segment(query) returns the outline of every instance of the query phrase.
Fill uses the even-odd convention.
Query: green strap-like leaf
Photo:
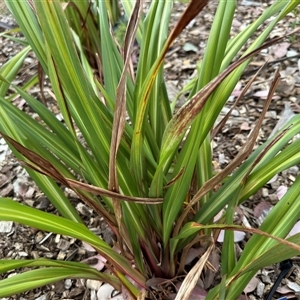
[[[117,290],[121,288],[119,280],[114,276],[100,272],[88,265],[83,263],[64,261],[59,261],[44,259],[38,259],[34,260],[0,260],[0,272],[2,273],[21,268],[26,268],[47,267],[37,270],[24,272],[0,281],[0,297],[3,297],[16,294],[54,282],[61,279],[70,278],[82,278],[98,280],[107,282],[114,286]]]
[[[87,271],[83,269],[79,269],[75,270],[70,268],[56,267],[51,267],[49,268],[44,268],[35,270],[27,271],[21,274],[16,275],[0,281],[0,297],[5,297],[18,294],[23,292],[55,282],[63,279],[70,278],[81,278],[98,280],[102,280],[114,283],[111,279],[108,274],[101,274],[100,271],[98,276]],[[0,264],[1,266],[1,259]]]
[[[116,269],[126,274],[143,286],[145,285],[145,279],[137,270],[133,269],[130,263],[123,257],[117,253],[108,245],[97,236],[89,230],[82,224],[47,213],[38,210],[18,203],[9,199],[0,198],[0,220],[13,221],[46,231],[70,236],[84,241],[92,246],[96,249],[116,267]]]

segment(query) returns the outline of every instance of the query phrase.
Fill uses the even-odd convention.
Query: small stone
[[[219,164],[223,164],[228,162],[225,157],[224,153],[219,153]]]
[[[29,187],[28,186],[28,178],[24,176],[21,176],[17,178],[17,179],[13,184],[14,192],[17,196],[24,197]]]
[[[101,281],[88,279],[86,282],[87,289],[88,287],[89,289],[98,291],[100,287],[102,284],[102,282]]]
[[[261,277],[263,282],[269,284],[273,283],[272,282],[269,276],[267,275],[262,275],[262,277]]]
[[[70,279],[66,279],[65,282],[64,287],[65,285],[65,288],[69,290],[72,286],[72,280]]]
[[[288,171],[292,174],[297,176],[299,172],[299,167],[298,166],[294,166],[288,169]]]
[[[269,198],[271,203],[274,204],[278,202],[278,196],[276,194],[273,194],[269,195]]]
[[[193,52],[198,53],[198,49],[197,46],[196,46],[193,44],[189,42],[186,42],[183,47],[183,50],[186,52]]]
[[[32,207],[34,206],[34,201],[29,199],[26,199],[25,201],[24,199],[24,203],[29,206]]]
[[[99,300],[102,299],[107,299],[111,298],[111,295],[114,290],[114,288],[110,285],[106,283],[107,284],[102,285],[99,289],[97,295],[97,296]]]
[[[60,251],[57,256],[57,260],[64,260],[66,256],[66,252],[62,251]]]
[[[18,242],[14,244],[15,249],[18,250],[23,250],[24,246],[24,244],[22,243],[18,243]]]
[[[65,195],[70,198],[78,198],[78,195],[72,190],[68,188],[65,188]]]
[[[290,96],[289,99],[291,102],[296,103],[298,99],[296,98],[298,97]]]
[[[86,254],[86,250],[82,248],[78,248],[78,255],[85,255]],[[95,251],[95,249],[92,250]]]
[[[12,273],[7,276],[9,278],[10,278],[18,274],[19,273]]]
[[[96,291],[95,290],[91,290],[90,293],[90,300],[98,300],[97,297]]]
[[[76,207],[77,210],[83,215],[89,217],[92,215],[92,210],[87,207],[87,206],[80,202]]]
[[[77,288],[73,288],[70,292],[68,296],[69,296],[71,300],[75,298],[77,296],[83,293],[84,292],[84,288],[80,288],[76,287]]]
[[[55,291],[58,293],[63,293],[65,290],[64,283],[63,281],[59,281],[54,283]]]
[[[57,255],[51,252],[47,252],[44,254],[46,258],[51,259],[55,256]]]
[[[251,127],[250,127],[248,122],[243,122],[240,126],[240,130],[244,131],[248,131],[251,130]]]
[[[60,239],[61,239],[61,235],[59,234],[56,235],[54,241],[55,239],[55,243],[59,243]]]
[[[264,293],[265,284],[261,282],[259,282],[257,286],[256,292],[259,297],[262,298],[262,297]]]
[[[268,189],[267,188],[263,188],[262,191],[262,196],[265,197],[263,198],[268,197],[269,193]]]
[[[40,258],[38,251],[31,251],[31,254],[34,259],[36,259]]]
[[[277,112],[275,111],[267,111],[265,117],[268,118],[276,119],[277,117]]]
[[[67,236],[65,237],[70,239],[69,240],[70,245],[71,244],[73,244],[78,240],[74,238],[70,238]]]
[[[28,255],[29,254],[24,251],[20,251],[22,252],[18,252],[18,255],[21,257],[27,257]]]
[[[46,197],[42,197],[37,200],[39,203],[36,207],[37,209],[44,210],[49,207],[50,202]]]
[[[63,117],[62,113],[58,113],[57,115],[56,113],[56,118],[60,121],[64,120],[63,119]]]
[[[273,182],[271,184],[272,189],[277,190],[280,185],[281,184],[277,181]]]
[[[65,251],[69,249],[70,243],[70,242],[63,239],[61,239],[57,245],[57,248],[63,251]]]
[[[29,187],[29,188],[25,195],[25,198],[30,199],[33,197],[35,190],[35,188],[31,187]]]
[[[4,233],[8,233],[12,231],[13,223],[12,221],[0,221],[0,232]]]
[[[43,239],[44,238],[44,234],[43,233],[39,231],[40,232],[37,232],[35,239],[36,243],[40,243]]]
[[[230,108],[225,106],[225,107],[222,108],[221,113],[226,114],[230,111]],[[234,109],[233,109],[231,113],[232,116],[239,116],[239,114],[238,110]]]
[[[292,175],[290,175],[288,176],[289,180],[291,180],[293,183],[296,179],[296,177]]]

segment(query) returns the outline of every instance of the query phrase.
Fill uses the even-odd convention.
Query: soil
[[[280,69],[282,79],[259,134],[257,145],[267,140],[276,126],[300,111],[300,43],[299,36],[293,36],[281,43],[266,50],[256,56],[247,69],[222,112],[222,117],[226,114],[245,85],[260,66],[267,63],[246,94],[233,111],[231,116],[221,132],[217,134],[213,142],[215,169],[223,169],[236,155],[248,137],[262,111],[267,91],[277,69]],[[79,261],[92,257],[95,263],[98,259],[95,252],[79,241],[68,237],[44,232],[11,222],[0,222],[0,258],[23,259],[37,258],[41,257]],[[217,3],[212,2],[188,27],[174,44],[166,57],[165,70],[169,94],[176,94],[193,75],[197,62],[205,49],[206,41]],[[17,201],[42,210],[55,213],[55,210],[49,201],[41,192],[9,150],[3,138],[0,138],[0,196],[12,198]],[[296,166],[279,174],[254,196],[242,205],[239,212],[241,218],[252,226],[257,227],[267,212],[278,200],[281,190],[291,185],[299,173],[299,167]],[[68,279],[25,293],[2,299],[34,299],[38,300],[63,299],[97,299],[97,292],[102,284],[89,280],[74,280]],[[71,190],[63,190],[72,201],[89,228],[107,241],[111,243],[111,233],[101,218],[81,202]],[[238,1],[238,12],[233,23],[232,34],[238,32],[241,28],[255,20],[260,12],[273,1]],[[249,299],[262,299],[273,284],[278,274],[278,266],[271,266],[258,273],[245,291]],[[300,266],[296,257],[293,261],[293,268],[286,281],[283,281],[277,294],[278,298],[283,295],[294,300],[297,293],[288,282],[299,283]],[[0,34],[0,68],[10,58],[19,52],[22,46]],[[273,32],[272,37],[285,35],[300,24],[300,16],[291,12],[286,19],[280,22]],[[37,70],[37,62],[34,54],[30,53],[15,81],[19,85]],[[13,19],[0,0],[0,33],[8,30],[16,24]],[[172,23],[176,22],[184,8],[184,4],[175,3]],[[46,89],[46,104],[59,115],[58,108]],[[13,101],[21,109],[33,114],[23,100],[16,97]],[[30,93],[43,101],[38,87],[34,87]],[[21,270],[16,270],[8,274],[0,275],[0,279],[16,274]],[[238,251],[242,251],[244,238],[236,244]],[[19,32],[12,35],[23,38]],[[214,285],[214,278],[210,284]]]

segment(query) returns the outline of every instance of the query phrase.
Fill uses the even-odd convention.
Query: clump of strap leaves
[[[0,219],[22,223],[42,230],[72,237],[86,242],[106,259],[106,267],[110,272],[100,272],[85,263],[42,259],[0,260],[0,272],[4,273],[17,268],[27,268],[24,272],[0,281],[0,298],[12,295],[66,278],[88,278],[106,282],[133,299],[151,298],[156,293],[161,293],[168,299],[174,291],[177,299],[188,299],[204,269],[211,266],[208,259],[216,247],[216,240],[220,230],[226,230],[221,253],[221,283],[207,291],[206,299],[236,299],[259,269],[299,254],[300,234],[285,239],[300,214],[300,178],[298,177],[283,198],[272,210],[259,228],[247,228],[234,224],[234,208],[254,194],[276,174],[300,162],[299,139],[293,139],[300,131],[300,116],[296,116],[274,136],[253,151],[259,130],[279,80],[279,72],[276,73],[261,115],[244,146],[226,168],[217,173],[213,171],[211,141],[228,119],[228,115],[215,127],[216,120],[253,55],[283,38],[268,40],[269,35],[278,22],[299,5],[300,1],[279,0],[261,10],[261,15],[238,34],[230,37],[232,23],[236,9],[236,1],[227,0],[219,1],[209,35],[204,56],[199,58],[196,75],[180,93],[187,95],[185,104],[179,110],[173,110],[177,99],[169,99],[164,77],[164,58],[174,41],[193,18],[203,10],[208,1],[191,0],[175,26],[169,30],[173,1],[151,1],[147,9],[143,10],[144,1],[119,1],[128,23],[123,42],[118,43],[112,28],[119,17],[118,1],[6,1],[24,36],[25,48],[0,69],[0,130],[15,155],[23,164],[30,175],[58,211],[60,216],[40,211],[6,198],[0,198]],[[12,82],[30,50],[34,52],[41,68],[50,81],[53,93],[63,117],[63,122],[59,121],[50,109],[26,91],[34,79],[17,88]],[[82,201],[103,217],[115,235],[114,249],[86,227],[75,208],[61,190],[61,184],[73,190]],[[40,120],[34,119],[13,105],[7,92],[10,85],[38,115]],[[242,231],[252,234],[238,259],[235,252],[233,231]],[[191,250],[203,249],[192,266],[186,267],[186,259]],[[132,53],[134,44],[138,45],[139,53],[134,66]],[[241,99],[256,76],[245,87]],[[169,294],[165,282],[173,287]],[[222,216],[216,221],[215,216],[222,211]]]

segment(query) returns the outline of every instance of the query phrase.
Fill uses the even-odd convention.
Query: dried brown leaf
[[[244,290],[244,293],[247,294],[254,291],[259,283],[261,281],[255,277],[253,277],[247,285]]]
[[[280,243],[285,245],[295,250],[300,252],[300,246],[296,244],[285,239],[280,238],[258,229],[254,228],[250,228],[242,226],[236,225],[225,225],[221,224],[203,225],[194,222],[194,227],[198,227],[202,229],[208,228],[213,229],[229,230],[247,232],[252,234],[256,234],[270,238],[275,240]]]
[[[124,58],[125,61],[121,76],[117,89],[116,96],[116,100],[113,124],[111,145],[110,148],[109,173],[109,190],[119,193],[119,189],[117,173],[117,153],[124,130],[126,119],[126,79],[130,61],[131,53],[133,46],[137,29],[142,12],[143,2],[142,0],[136,0],[127,28],[125,37]],[[131,250],[130,240],[122,222],[122,212],[121,203],[112,197],[112,202],[114,209],[114,211],[121,235],[120,236],[121,249],[123,249],[122,242],[122,236]]]
[[[66,178],[49,162],[40,156],[39,154],[35,153],[1,132],[2,136],[20,153],[30,161],[33,163],[22,161],[22,164],[44,175],[46,175],[54,179],[72,189],[79,189],[97,195],[107,196],[107,197],[139,203],[148,204],[155,204],[162,203],[163,199],[161,198],[144,198],[128,196],[123,195],[98,187],[97,187],[84,183],[71,179]]]
[[[207,262],[210,255],[214,248],[214,243],[211,243],[211,244],[207,250],[187,275],[184,280],[179,290],[175,299],[176,300],[188,300],[190,296],[191,293],[196,285],[199,278],[201,274],[203,269]]]
[[[263,64],[253,77],[247,82],[246,86],[245,86],[228,112],[215,128],[214,128],[212,133],[211,136],[211,140],[220,132],[228,120],[232,112],[237,105],[244,96],[249,89],[253,82],[257,77],[261,71],[266,65],[266,64],[267,63]]]
[[[283,37],[275,38],[267,42],[263,45],[250,53],[244,56],[232,64],[210,82],[191,98],[189,102],[182,106],[175,114],[173,118],[169,123],[166,132],[167,132],[167,136],[164,141],[166,146],[174,144],[174,137],[178,138],[183,136],[189,126],[202,109],[210,96],[224,79],[239,66],[246,61],[252,57],[257,54],[262,50],[280,41]]]
[[[185,218],[192,207],[194,205],[208,192],[214,188],[218,184],[228,175],[248,157],[252,151],[254,146],[265,115],[272,99],[273,95],[275,91],[280,78],[279,70],[277,70],[274,80],[270,89],[269,94],[262,112],[258,121],[257,122],[255,127],[251,133],[247,142],[241,149],[238,154],[227,167],[205,183],[201,188],[194,196],[192,200],[187,206],[177,222],[174,232],[174,234],[178,234],[182,223]],[[253,169],[272,146],[286,133],[288,128],[275,138],[258,156],[244,177],[243,181],[244,183]]]
[[[66,179],[67,183],[71,186],[70,187],[78,189],[92,193],[92,194],[105,196],[116,199],[121,200],[143,204],[158,204],[163,202],[163,198],[146,198],[127,196],[104,189],[97,187],[71,179]]]
[[[208,1],[209,0],[191,0],[189,4],[184,12],[181,16],[175,27],[173,29],[168,39],[168,40],[167,44],[170,46],[183,30],[190,22],[192,20],[198,15],[200,11],[202,11],[205,6],[207,5]]]

